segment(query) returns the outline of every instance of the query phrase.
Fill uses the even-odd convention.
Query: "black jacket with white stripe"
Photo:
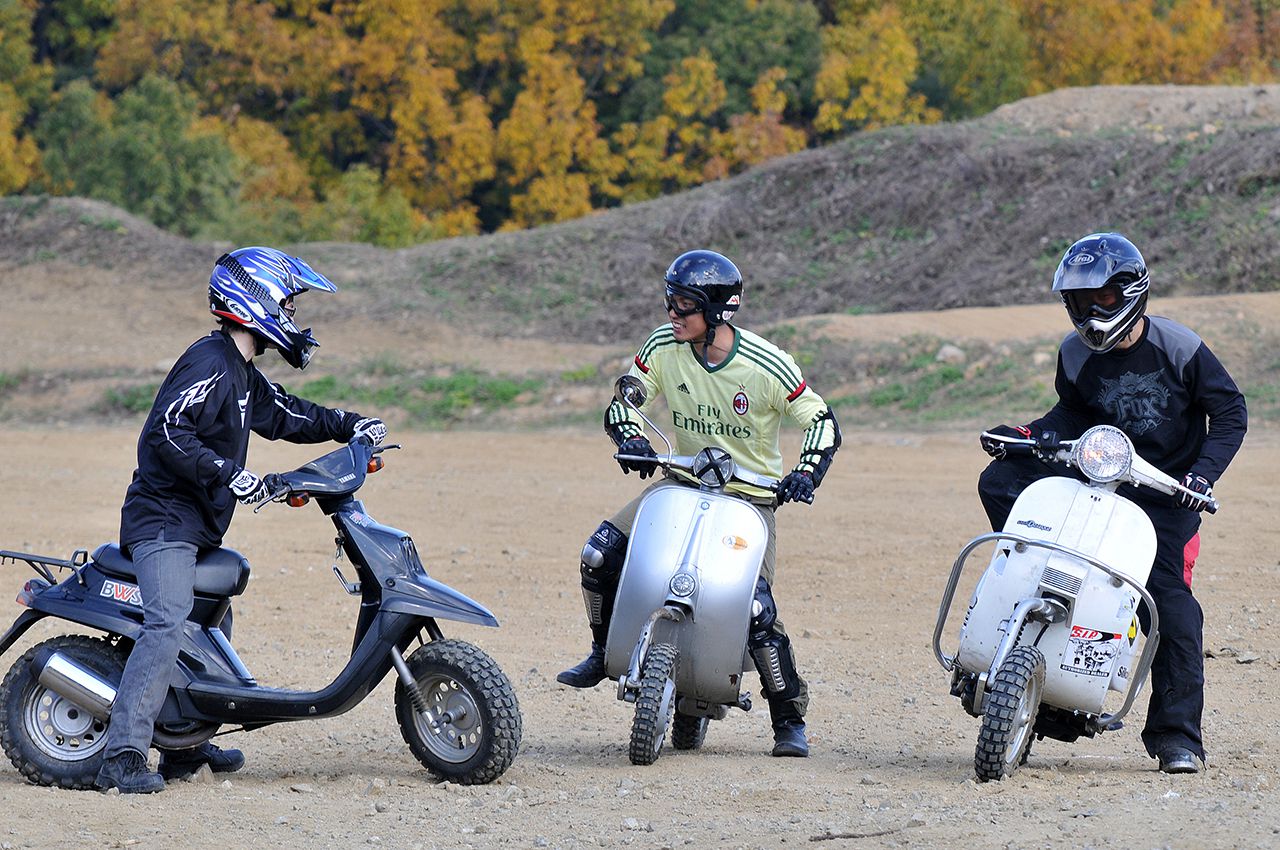
[[[360,416],[293,397],[244,360],[231,336],[220,329],[192,344],[173,366],[159,390],[138,442],[138,465],[122,506],[121,545],[127,550],[133,544],[163,536],[164,540],[190,542],[203,549],[220,546],[238,500],[226,486],[245,464],[250,430],[270,439],[302,443],[349,440]]]

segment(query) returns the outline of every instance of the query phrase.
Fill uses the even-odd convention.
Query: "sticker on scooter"
[[[1063,654],[1064,661],[1060,668],[1064,670],[1091,676],[1111,676],[1111,661],[1118,654],[1121,635],[1073,625]]]
[[[142,597],[138,586],[118,582],[111,580],[105,580],[100,591],[100,595],[127,604],[142,607]]]

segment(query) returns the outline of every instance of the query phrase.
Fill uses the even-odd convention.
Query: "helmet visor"
[[[1098,288],[1065,290],[1062,295],[1071,318],[1078,323],[1091,319],[1099,319],[1106,321],[1114,318],[1124,310],[1129,302],[1120,286],[1115,283]]]
[[[668,312],[682,318],[702,312],[705,305],[705,298],[701,293],[691,292],[685,288],[680,288],[668,283],[666,289],[664,303]],[[682,308],[677,300],[687,302],[690,306]]]

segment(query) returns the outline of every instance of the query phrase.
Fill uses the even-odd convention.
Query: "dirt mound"
[[[1270,126],[1280,121],[1280,85],[1230,86],[1174,86],[1144,85],[1071,88],[1058,90],[1000,106],[982,120],[987,122],[1010,124],[1027,130],[1088,133],[1117,128],[1161,130],[1218,128],[1228,124],[1235,126]]]

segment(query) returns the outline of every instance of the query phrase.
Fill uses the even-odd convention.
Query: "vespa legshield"
[[[1100,713],[1108,690],[1126,690],[1137,643],[1137,595],[1129,586],[1112,580],[1105,572],[1063,552],[1028,545],[1021,553],[1007,542],[998,542],[993,558],[974,591],[962,628],[957,661],[966,670],[981,673],[988,669],[1004,635],[1002,623],[1022,599],[1048,596],[1062,601],[1069,611],[1063,622],[1027,624],[1018,643],[1035,644],[1044,652],[1047,672],[1043,699],[1046,704]],[[1150,520],[1139,507],[1115,493],[1063,477],[1041,479],[1027,487],[1017,500],[1003,530],[1031,539],[1049,541],[1105,564],[1140,585],[1144,585],[1154,560],[1157,542]]]
[[[606,647],[606,670],[615,679],[627,672],[634,647],[652,613],[672,600],[691,609],[682,622],[661,621],[656,627],[655,642],[674,642],[679,652],[675,687],[680,695],[719,704],[736,704],[740,690],[751,607],[768,537],[766,524],[757,507],[744,500],[674,484],[655,489],[640,502],[620,579]],[[678,572],[694,576],[695,588],[688,597],[673,593],[672,580]]]

